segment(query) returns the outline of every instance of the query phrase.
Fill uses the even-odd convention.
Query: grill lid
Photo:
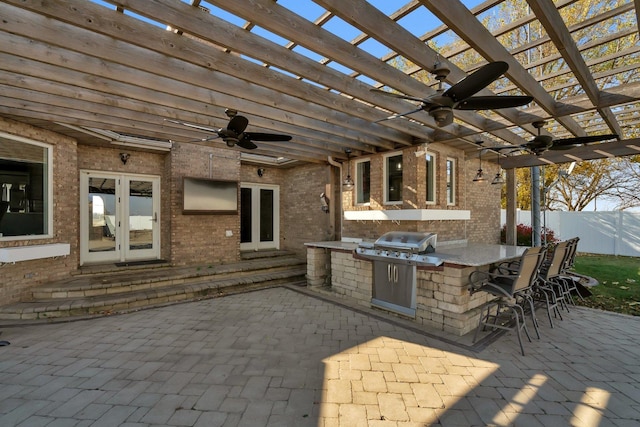
[[[430,253],[435,251],[437,237],[437,233],[421,232],[415,232],[393,231],[384,234],[375,241],[374,248],[398,251],[404,251],[414,253]]]

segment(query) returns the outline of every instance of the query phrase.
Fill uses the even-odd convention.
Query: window
[[[456,174],[455,165],[455,159],[448,158],[446,162],[446,185],[447,205],[455,205],[455,172]]]
[[[435,155],[428,153],[425,155],[426,175],[426,202],[430,204],[435,202],[436,174],[435,175],[436,164]]]
[[[370,160],[361,160],[356,162],[356,204],[370,204]]]
[[[0,132],[0,238],[45,236],[50,235],[52,226],[51,201],[51,173],[52,151],[51,146]]]
[[[385,178],[384,195],[385,204],[401,204],[403,200],[402,196],[403,188],[402,163],[403,159],[401,152],[400,154],[396,153],[384,157],[384,174]]]

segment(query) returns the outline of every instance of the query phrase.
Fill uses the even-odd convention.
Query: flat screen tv
[[[183,181],[183,214],[237,214],[238,210],[238,181],[215,180],[205,178],[185,177]]]

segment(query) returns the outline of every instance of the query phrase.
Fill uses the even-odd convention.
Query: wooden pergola
[[[125,0],[87,1],[3,0],[0,5],[0,115],[76,137],[83,144],[130,144],[151,149],[167,149],[173,141],[196,141],[212,135],[174,122],[186,122],[213,128],[223,128],[228,120],[224,110],[233,109],[250,119],[249,131],[291,134],[289,142],[262,142],[251,154],[278,161],[326,162],[328,157],[346,159],[346,148],[356,155],[384,152],[424,143],[442,142],[476,155],[480,139],[487,145],[523,145],[539,132],[531,123],[546,121],[545,131],[558,138],[603,133],[619,134],[618,141],[583,146],[569,151],[548,151],[539,156],[518,150],[501,159],[502,168],[508,168],[640,154],[638,124],[640,101],[640,42],[637,35],[640,0],[609,1],[613,7],[568,26],[562,15],[586,6],[586,0],[511,0],[529,12],[510,21],[491,18],[505,6],[505,0],[488,0],[469,9],[461,0],[409,0],[398,8],[398,2],[354,0],[208,0]],[[414,103],[370,91],[374,87],[423,98],[435,93],[436,82],[430,75],[438,62],[451,70],[445,83],[454,85],[487,62],[504,61],[510,66],[505,76],[478,94],[531,95],[535,100],[527,106],[490,111],[455,111],[455,123],[441,128],[424,110],[399,119],[377,121],[417,108]],[[514,46],[503,41],[510,34],[527,31],[532,25],[542,29],[543,36]],[[441,23],[431,28],[412,25],[426,15]],[[613,42],[619,49],[596,55],[598,47]],[[550,55],[532,61],[530,53],[544,49]],[[614,32],[592,31],[617,22]],[[219,139],[200,143],[223,144]]]

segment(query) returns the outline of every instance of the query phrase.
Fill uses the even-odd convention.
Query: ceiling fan
[[[533,140],[521,145],[512,145],[492,147],[485,147],[494,151],[509,150],[515,151],[520,150],[525,150],[539,156],[548,150],[565,150],[577,147],[583,145],[618,138],[617,134],[598,135],[558,139],[554,139],[549,135],[541,135],[540,129],[545,125],[545,121],[536,121],[531,124],[538,130],[538,134]]]
[[[283,141],[288,141],[293,138],[289,135],[253,132],[245,132],[249,122],[247,118],[237,114],[237,110],[226,109],[225,114],[231,119],[225,128],[215,129],[191,123],[167,119],[167,121],[189,127],[214,133],[217,135],[197,140],[200,141],[207,141],[220,138],[225,142],[228,147],[238,146],[245,149],[256,149],[257,145],[252,141],[270,141],[274,142]]]
[[[451,124],[453,120],[453,110],[479,110],[509,108],[526,105],[534,99],[530,96],[473,96],[498,78],[507,71],[509,66],[506,62],[498,61],[487,64],[446,90],[443,87],[443,81],[451,71],[447,67],[441,66],[439,62],[435,64],[433,73],[438,81],[438,88],[436,94],[423,98],[393,93],[378,89],[371,89],[371,91],[393,97],[421,102],[419,108],[405,113],[394,114],[377,122],[409,115],[422,110],[427,111],[429,115],[433,117],[439,127]]]

